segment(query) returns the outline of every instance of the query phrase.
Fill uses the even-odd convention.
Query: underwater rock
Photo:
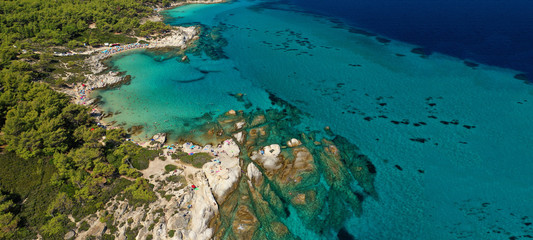
[[[513,77],[516,79],[520,80],[527,81],[529,80],[526,74],[520,73],[522,74],[517,74]]]
[[[313,156],[307,148],[303,147],[293,148],[289,156],[285,157],[281,169],[275,173],[273,178],[280,187],[287,187],[287,185],[297,185],[301,184],[308,185],[313,184],[318,182],[318,178],[311,179],[309,178],[304,181],[304,177],[317,176],[317,174],[310,174],[315,173],[316,169]]]
[[[341,153],[337,147],[330,141],[326,139],[322,139],[324,148],[319,153],[319,161],[323,168],[322,168],[327,184],[330,185],[331,189],[335,194],[335,199],[330,199],[335,202],[329,203],[336,206],[341,205],[345,205],[350,207],[356,216],[360,216],[362,212],[361,200],[355,192],[350,188],[350,183],[354,181],[350,169],[343,162],[343,157],[341,157]],[[342,221],[343,216],[340,215],[344,214],[335,212],[328,216],[328,221]],[[335,216],[336,214],[340,214],[339,216]],[[331,218],[337,218],[335,220]],[[360,166],[362,171],[362,166]],[[361,183],[366,183],[362,181]]]
[[[417,142],[424,143],[430,139],[422,138],[410,138],[411,141]]]
[[[469,67],[474,68],[479,66],[479,64],[473,62],[467,61],[465,59],[464,64]]]
[[[236,94],[235,95],[235,99],[236,97],[238,101],[243,101],[244,99],[244,94],[242,93],[238,93]]]
[[[288,234],[289,233],[288,229],[283,223],[279,222],[272,222],[271,227],[278,237],[280,237]]]
[[[292,198],[291,203],[295,205],[306,205],[314,203],[316,200],[317,193],[313,190],[309,190],[304,193],[301,193],[297,194]]]
[[[305,194],[298,194],[292,199],[292,203],[296,205],[305,205],[306,203],[306,198]]]
[[[255,116],[252,121],[250,125],[253,127],[260,125],[265,123],[266,121],[265,115],[261,114],[256,116]]]
[[[330,127],[328,126],[327,125],[324,129],[324,130],[326,133],[327,134],[331,136],[334,136],[334,134]]]
[[[292,164],[292,168],[297,170],[300,174],[301,171],[314,171],[315,169],[313,156],[307,148],[303,147],[301,147],[293,149],[293,156],[295,157],[293,162]]]
[[[293,138],[287,142],[287,146],[292,147],[296,147],[301,145],[301,141],[298,140],[294,138]]]
[[[347,168],[349,172],[343,174],[351,174],[355,180],[357,180],[358,185],[362,187],[364,192],[372,196],[377,197],[377,193],[375,192],[374,183],[375,176],[377,172],[375,167],[367,156],[360,153],[358,147],[352,144],[345,138],[340,136],[336,136],[333,140],[333,142],[323,141],[325,145],[330,144],[334,144],[337,154],[336,158],[338,158],[341,163],[340,166]]]
[[[135,126],[133,126],[127,129],[127,132],[132,135],[137,135],[141,133],[142,133],[142,131],[144,127],[145,126],[139,125]]]
[[[228,134],[228,135],[236,133],[236,132],[241,130],[245,125],[246,127],[246,122],[243,116],[243,112],[241,111],[236,111],[232,110],[234,111],[230,111],[225,114],[221,115],[217,118],[218,125],[217,128],[223,130],[224,134]]]
[[[355,240],[355,237],[352,235],[343,227],[338,233],[337,236],[339,240]]]
[[[411,51],[412,53],[417,54],[424,58],[425,58],[433,53],[429,50],[424,48],[419,47],[421,48],[413,48]]]
[[[381,37],[376,37],[376,40],[381,43],[386,44],[391,42],[391,40]]]
[[[247,135],[245,146],[256,146],[262,143],[263,142],[265,137],[267,137],[267,126],[262,126],[264,127],[250,129]]]
[[[241,152],[239,165],[247,171],[242,171],[247,177],[237,179],[223,203],[219,203],[221,212],[212,222],[216,230],[215,239],[295,239],[295,237],[281,221],[293,213],[291,208],[295,209],[297,215],[308,230],[316,232],[338,232],[348,217],[362,214],[362,202],[367,195],[378,197],[373,185],[376,169],[367,156],[361,154],[357,147],[344,138],[334,135],[329,127],[324,128],[326,139],[320,141],[317,135],[321,135],[320,131],[301,132],[293,127],[299,124],[304,113],[300,112],[284,102],[276,102],[283,110],[272,109],[255,111],[251,113],[237,112],[233,115],[225,114],[217,117],[218,129],[223,129],[225,135],[233,136],[238,141]],[[321,178],[325,179],[325,185],[319,183]],[[296,139],[291,136],[301,136]],[[211,173],[207,170],[206,175]]]
[[[232,229],[233,233],[239,237],[239,239],[253,239],[254,234],[259,227],[258,223],[258,219],[256,217],[249,208],[249,207],[244,205],[240,205],[236,213],[235,220],[232,225]]]
[[[375,36],[376,36],[376,34],[360,29],[354,28],[350,28],[348,31],[352,33],[363,35],[368,37]]]

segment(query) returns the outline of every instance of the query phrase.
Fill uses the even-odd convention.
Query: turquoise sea
[[[228,3],[208,5],[188,5],[166,11],[166,22],[173,25],[202,25],[204,37],[217,47],[208,54],[188,54],[191,62],[181,63],[181,58],[142,50],[116,55],[108,64],[132,76],[131,83],[114,89],[98,91],[104,111],[116,113],[108,119],[126,127],[143,125],[143,132],[135,139],[145,139],[159,132],[169,132],[173,140],[202,124],[204,114],[215,116],[232,109],[247,111],[270,108],[272,96],[282,99],[307,114],[302,128],[321,129],[327,126],[360,147],[377,168],[375,184],[378,197],[364,199],[362,216],[351,218],[343,223],[346,230],[356,239],[533,239],[533,184],[533,124],[533,86],[514,78],[518,71],[479,64],[466,64],[463,60],[437,53],[426,55],[414,45],[384,38],[345,24],[341,20],[309,13],[293,5],[274,2],[241,0]],[[331,239],[331,235],[315,233],[299,222],[299,217],[292,213],[284,222],[292,233],[303,239]],[[242,101],[235,97],[238,92],[244,94],[246,100]]]

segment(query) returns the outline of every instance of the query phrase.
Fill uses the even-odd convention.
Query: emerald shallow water
[[[530,121],[533,117],[533,87],[513,78],[515,71],[482,65],[474,68],[466,66],[462,60],[438,54],[423,56],[410,52],[415,46],[395,41],[385,43],[332,19],[305,13],[289,5],[264,3],[259,1],[239,1],[214,5],[190,5],[167,11],[167,22],[176,25],[201,23],[206,28],[217,28],[228,44],[221,49],[227,58],[214,60],[206,55],[189,55],[190,63],[181,63],[178,58],[167,58],[145,51],[130,52],[113,58],[112,65],[134,77],[130,84],[96,93],[102,97],[104,110],[116,113],[109,120],[127,126],[144,125],[144,131],[138,138],[146,138],[158,132],[170,131],[175,139],[205,122],[205,113],[215,116],[231,109],[251,111],[257,108],[266,109],[272,106],[269,93],[291,104],[308,115],[299,127],[303,129],[321,129],[327,125],[360,147],[363,153],[369,155],[377,170],[376,183],[377,199],[368,198],[364,203],[362,216],[352,218],[343,224],[354,237],[364,239],[497,239],[533,234],[533,229],[525,224],[533,217],[533,207],[528,203],[533,197],[532,181],[533,131]],[[332,236],[302,230],[302,224],[294,213],[284,221],[291,232],[304,239],[328,238]],[[244,93],[246,101],[240,101],[231,94]]]

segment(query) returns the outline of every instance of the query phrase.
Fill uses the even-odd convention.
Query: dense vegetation
[[[173,157],[181,159],[180,160],[180,161],[185,163],[190,164],[197,168],[202,168],[202,167],[205,163],[209,162],[214,158],[209,154],[204,152],[196,153],[192,154],[194,155],[190,155],[184,152],[179,151],[175,153]]]
[[[167,26],[159,22],[147,22],[140,25],[140,19],[152,13],[154,5],[165,6],[170,4],[170,0],[93,0],[89,1],[73,0],[42,1],[37,0],[22,0],[18,1],[0,1],[0,34],[1,38],[0,55],[0,67],[7,65],[21,53],[34,52],[31,50],[43,50],[51,46],[62,46],[70,49],[86,45],[97,45],[107,42],[116,42],[128,40],[123,34],[145,36],[158,31],[168,30]]]
[[[140,24],[142,18],[152,13],[155,6],[170,5],[170,0],[58,0],[54,1],[20,0],[20,1],[0,1],[0,150],[0,239],[34,239],[38,233],[45,239],[62,239],[65,233],[76,225],[68,218],[69,214],[77,221],[101,209],[108,200],[120,193],[134,204],[143,204],[154,200],[155,196],[149,184],[141,178],[137,170],[146,168],[149,160],[157,156],[158,152],[144,149],[130,142],[123,141],[126,134],[122,129],[106,130],[96,125],[85,107],[71,104],[68,97],[53,90],[46,82],[53,77],[52,72],[61,70],[61,66],[51,53],[56,49],[70,49],[107,42],[130,42],[134,35],[147,35],[169,29],[164,24],[151,22]],[[82,68],[75,63],[81,59],[72,59],[67,66],[71,69]],[[66,81],[62,79],[52,79],[59,82]],[[82,76],[74,75],[76,79]]]
[[[120,178],[120,175],[134,178],[141,176],[136,169],[146,168],[149,160],[157,156],[158,152],[144,149],[130,142],[124,142],[125,133],[123,129],[107,130],[97,126],[89,115],[86,107],[70,104],[68,97],[53,90],[45,84],[33,82],[32,72],[15,68],[17,60],[11,66],[0,71],[0,80],[3,90],[0,94],[0,104],[3,114],[0,120],[3,124],[1,142],[5,147],[0,156],[0,188],[11,200],[10,204],[21,204],[3,210],[4,214],[11,214],[22,221],[17,221],[18,230],[13,227],[13,221],[0,221],[0,226],[5,236],[24,239],[33,237],[36,231],[44,237],[55,238],[63,235],[68,228],[74,226],[66,216],[71,213],[76,220],[95,212],[112,197],[128,187],[132,182]],[[129,190],[133,199],[152,200],[151,189],[142,188],[134,184],[135,188]]]

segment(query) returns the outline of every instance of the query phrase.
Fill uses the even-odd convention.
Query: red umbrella
[[[191,186],[193,189],[197,187],[195,185],[191,185]]]

